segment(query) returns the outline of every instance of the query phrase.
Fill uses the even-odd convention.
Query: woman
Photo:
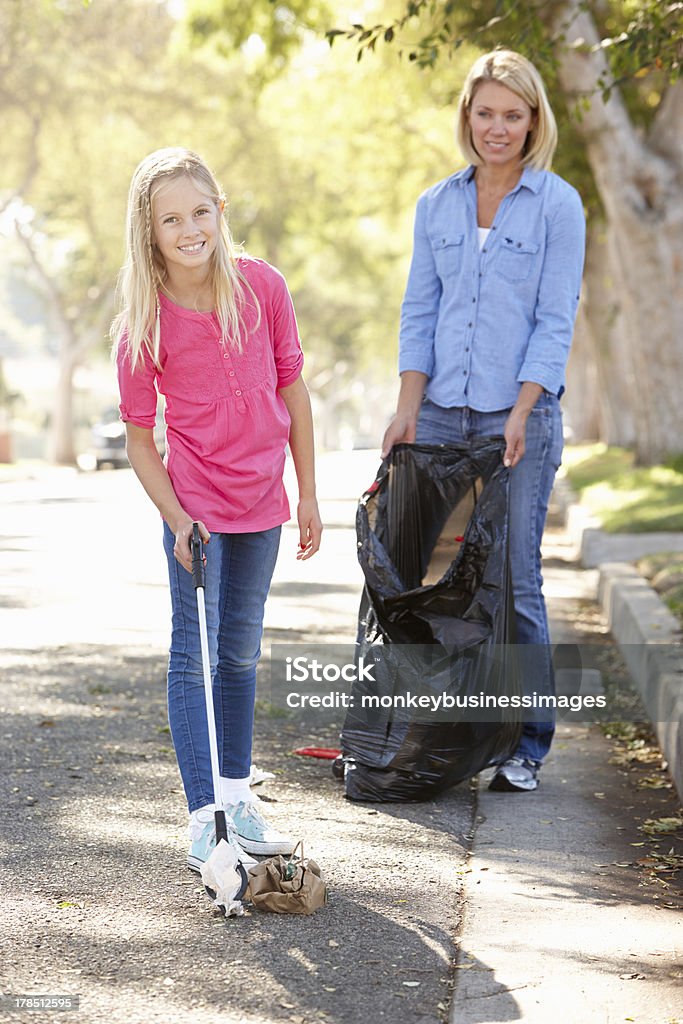
[[[419,199],[416,212],[413,256],[401,314],[399,371],[402,378],[397,409],[383,440],[384,456],[398,442],[453,443],[491,435],[505,435],[504,463],[510,468],[510,553],[518,642],[527,646],[522,661],[526,693],[554,694],[554,684],[546,609],[542,592],[540,547],[550,494],[562,451],[562,423],[559,402],[579,297],[585,245],[585,220],[579,193],[548,169],[557,143],[557,127],[539,73],[527,59],[511,50],[498,50],[478,58],[468,74],[458,103],[457,140],[470,165],[427,190]],[[513,757],[498,767],[490,788],[505,791],[533,791],[538,785],[538,769],[552,742],[554,723],[547,712],[524,721],[521,742]]]

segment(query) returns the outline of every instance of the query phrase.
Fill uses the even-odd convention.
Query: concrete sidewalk
[[[629,534],[607,534],[584,505],[578,503],[565,477],[559,477],[555,489],[555,499],[567,536],[574,547],[576,560],[585,568],[598,568],[597,600],[615,641],[618,645],[656,733],[680,798],[683,803],[683,631],[680,623],[656,592],[637,570],[634,563],[648,554],[683,551],[683,531]]]
[[[648,851],[637,825],[652,812],[651,794],[645,799],[609,762],[610,746],[588,727],[564,726],[559,728],[552,755],[543,769],[543,784],[534,797],[533,809],[480,788],[476,828],[465,892],[465,907],[451,1016],[452,1024],[480,1024],[513,1021],[544,1024],[554,1019],[563,1024],[612,1024],[628,1020],[644,1024],[664,1024],[683,1019],[683,926],[680,897],[645,879],[635,863]]]
[[[639,828],[645,820],[675,815],[679,804],[671,788],[653,790],[637,785],[648,776],[619,759],[597,725],[561,725],[541,774],[541,787],[532,795],[492,793],[485,787],[491,772],[479,776],[475,832],[469,860],[454,993],[450,1014],[450,1024],[496,1024],[518,1020],[530,1024],[614,1024],[621,1021],[655,1024],[683,1021],[683,924],[681,891],[652,878],[638,862],[674,846],[682,854],[683,843],[666,836],[656,848]],[[626,673],[595,604],[598,571],[581,570],[573,561],[573,542],[552,512],[544,543],[544,576],[554,644],[577,644],[593,651],[601,647],[601,660],[626,681]]]

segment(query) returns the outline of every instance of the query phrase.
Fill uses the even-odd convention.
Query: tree
[[[17,209],[16,232],[25,252],[29,276],[47,301],[58,360],[52,419],[52,457],[59,463],[75,462],[73,435],[73,372],[94,344],[101,343],[113,311],[111,282],[115,273],[115,252],[120,254],[121,220],[114,215],[120,204],[112,202],[111,184],[115,181],[122,154],[116,147],[116,130],[123,103],[117,107],[111,103],[121,71],[122,42],[144,31],[148,39],[158,37],[158,24],[142,17],[148,13],[129,4],[102,3],[86,11],[82,3],[47,4],[39,0],[23,0],[2,6],[0,28],[0,61],[5,112],[0,181],[5,209]],[[133,81],[145,66],[142,54],[126,68]],[[125,196],[125,183],[118,181],[121,192]]]
[[[333,444],[341,420],[346,419],[348,430],[374,438],[378,445],[395,400],[397,331],[401,297],[406,277],[415,198],[453,157],[452,119],[433,80],[406,77],[395,52],[381,54],[381,73],[369,62],[356,69],[341,50],[327,51],[309,37],[308,46],[289,68],[263,90],[258,101],[264,118],[280,128],[278,160],[290,177],[282,182],[277,198],[285,213],[277,256],[293,290],[306,353],[306,375],[319,402],[318,419],[321,437]]]
[[[25,253],[28,274],[48,304],[58,363],[52,419],[52,456],[58,463],[74,463],[73,378],[75,369],[97,348],[105,349],[107,329],[114,311],[114,282],[123,257],[123,231],[126,195],[130,177],[138,160],[152,149],[182,141],[224,161],[226,151],[242,152],[242,127],[254,123],[248,91],[241,75],[225,62],[192,55],[177,42],[177,24],[160,4],[133,0],[99,0],[87,6],[80,0],[55,3],[44,0],[18,0],[0,7],[0,92],[5,104],[0,156],[0,206],[23,212],[15,227]],[[231,175],[244,183],[249,173],[232,162]]]
[[[368,62],[356,69],[341,48],[331,50],[321,43],[322,19],[316,15],[317,36],[302,23],[297,45],[289,48],[286,60],[271,61],[266,37],[262,54],[248,63],[251,76],[261,83],[253,98],[261,135],[250,131],[244,143],[252,166],[249,193],[231,199],[231,217],[244,227],[250,249],[274,261],[284,271],[293,293],[306,353],[306,375],[319,402],[319,419],[331,425],[326,441],[334,443],[341,418],[346,417],[349,428],[380,440],[395,397],[395,352],[401,296],[407,272],[415,197],[454,159],[452,116],[445,101],[449,88],[427,76],[406,76],[396,53],[386,49],[378,58],[382,69]],[[226,39],[236,31],[223,3],[195,0],[188,7],[189,37],[200,50],[227,59]],[[274,8],[269,0],[256,0],[236,17],[245,44]],[[200,37],[192,30],[199,16],[205,29]]]
[[[107,349],[106,329],[114,307],[113,287],[123,254],[123,229],[127,184],[142,155],[161,145],[186,144],[205,155],[226,190],[234,237],[282,269],[293,291],[307,358],[307,375],[326,406],[338,401],[364,408],[380,421],[389,401],[359,395],[359,384],[375,392],[375,382],[394,377],[393,356],[376,369],[381,356],[393,349],[406,260],[413,198],[451,155],[451,120],[428,80],[407,79],[394,53],[386,52],[381,83],[370,66],[360,71],[307,30],[279,43],[282,58],[275,67],[251,47],[244,6],[231,30],[235,38],[198,33],[197,21],[175,21],[157,0],[23,0],[0,8],[0,93],[5,100],[5,118],[0,146],[0,200],[18,213],[17,236],[23,248],[26,274],[49,307],[51,338],[60,358],[52,419],[52,454],[61,462],[73,462],[73,380],[75,368]],[[271,15],[269,0],[259,0],[247,10]],[[188,4],[188,15],[196,19],[200,3]],[[380,437],[381,427],[366,428]]]
[[[606,408],[600,417],[602,433],[615,443],[634,442],[639,462],[654,463],[682,450],[683,408],[679,393],[683,370],[683,249],[681,180],[683,176],[683,83],[680,78],[683,49],[683,4],[648,0],[609,3],[604,0],[569,0],[521,5],[515,0],[474,0],[467,15],[454,0],[410,0],[392,21],[328,31],[330,42],[340,36],[356,41],[359,58],[382,42],[395,44],[415,65],[432,70],[467,41],[486,49],[505,44],[523,52],[538,64],[547,80],[574,113],[574,130],[584,146],[596,196],[588,196],[591,210],[582,350],[591,352],[597,369],[593,377],[594,399]]]
[[[603,266],[588,277],[588,322],[595,334],[594,353],[602,374],[613,376],[617,388],[610,388],[613,410],[625,399],[635,424],[635,450],[640,463],[658,463],[683,447],[683,404],[680,399],[680,382],[683,378],[683,281],[683,199],[679,185],[683,176],[683,82],[679,78],[665,90],[648,131],[638,130],[619,89],[613,86],[606,97],[600,90],[601,82],[610,82],[610,72],[593,17],[574,0],[561,12],[569,21],[559,62],[559,79],[568,97],[592,97],[579,126],[605,213],[606,225]],[[604,294],[614,308],[619,334],[605,322]],[[615,441],[630,440],[620,436],[615,424]]]

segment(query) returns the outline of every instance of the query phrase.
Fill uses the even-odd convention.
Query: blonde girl
[[[172,633],[168,672],[169,721],[190,815],[189,867],[198,870],[215,845],[213,793],[195,594],[192,582],[190,542],[193,522],[198,522],[207,550],[206,604],[221,774],[222,801],[239,858],[248,867],[252,854],[291,853],[293,842],[266,822],[249,789],[257,660],[259,656],[264,607],[277,555],[282,525],[290,516],[283,480],[286,444],[290,445],[298,482],[299,559],[308,559],[318,550],[322,529],[315,493],[313,431],[309,396],[301,374],[303,358],[293,306],[283,275],[267,263],[237,251],[227,225],[224,195],[205,161],[185,148],[168,148],[151,153],[137,167],[130,187],[127,218],[127,258],[119,279],[121,310],[112,325],[128,459],[146,492],[161,513],[172,603]],[[153,439],[159,393],[165,398],[166,454],[162,463]]]

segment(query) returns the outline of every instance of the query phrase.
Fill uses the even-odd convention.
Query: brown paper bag
[[[247,894],[256,909],[277,913],[310,914],[327,903],[327,888],[320,869],[316,862],[304,857],[303,842],[300,841],[289,859],[282,856],[271,857],[249,869],[249,886]],[[296,857],[296,851],[301,846],[301,858]]]

